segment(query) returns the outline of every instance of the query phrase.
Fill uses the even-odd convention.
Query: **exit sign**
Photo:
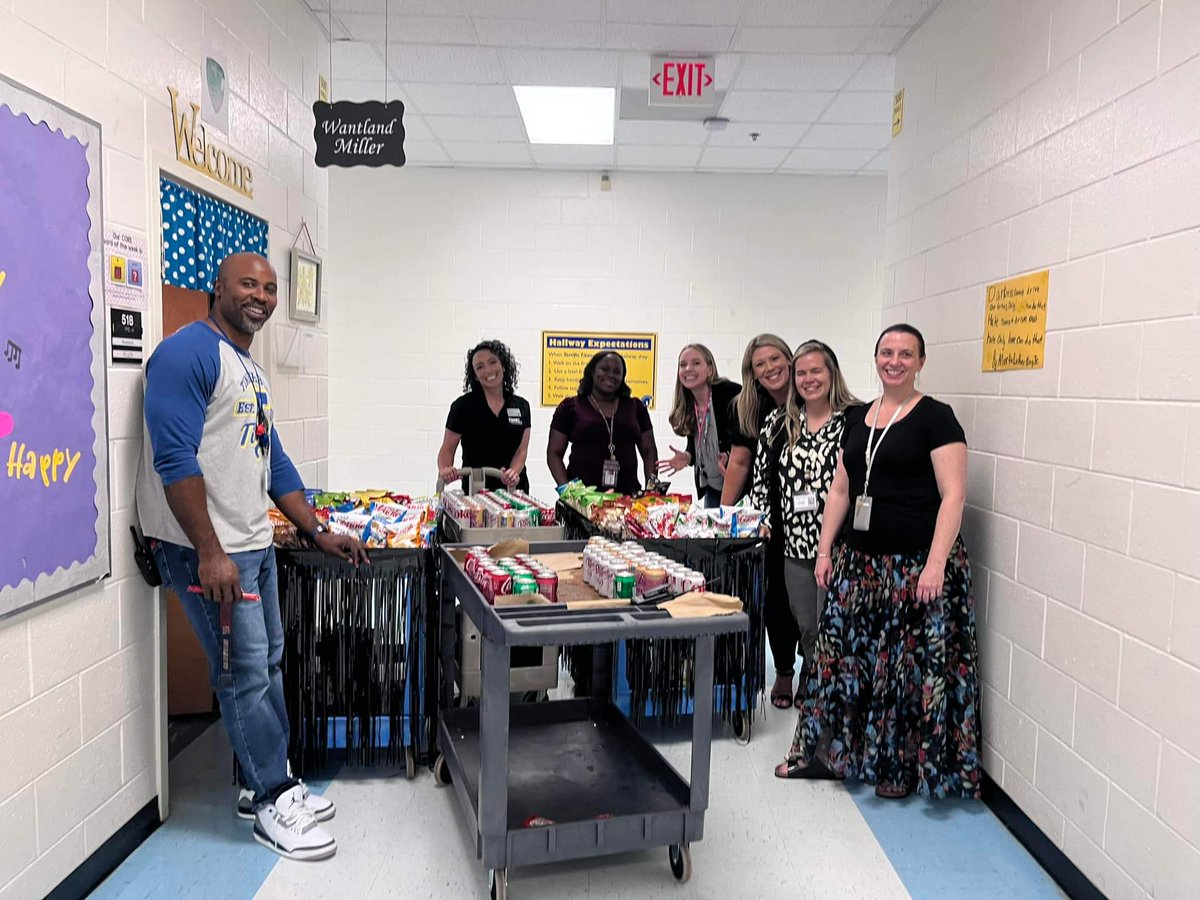
[[[648,102],[650,106],[706,106],[711,104],[713,98],[715,69],[714,58],[710,56],[681,57],[677,56],[652,56],[651,64]]]

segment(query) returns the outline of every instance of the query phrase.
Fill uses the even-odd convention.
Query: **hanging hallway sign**
[[[626,380],[634,397],[641,400],[650,409],[655,409],[655,397],[657,333],[644,333],[556,331],[542,331],[541,407],[555,407],[565,398],[575,396],[585,365],[599,351],[616,351],[626,360]]]
[[[337,166],[348,167],[363,165],[376,167],[386,165],[403,166],[406,161],[403,144],[405,135],[403,124],[404,104],[397,99],[386,103],[379,101],[356,102],[342,101],[331,103],[318,101],[312,105],[315,119],[314,136],[316,147],[315,163],[321,167]]]

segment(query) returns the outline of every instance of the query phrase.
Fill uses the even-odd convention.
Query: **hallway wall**
[[[1189,0],[947,0],[897,55],[896,90],[904,89],[904,125],[890,156],[884,321],[913,321],[930,341],[925,388],[954,403],[971,446],[969,503],[964,526],[975,571],[984,682],[985,766],[992,777],[1098,887],[1113,899],[1194,896],[1200,875],[1200,720],[1194,713],[1200,690],[1200,384],[1195,372],[1200,313],[1200,4]],[[1035,371],[981,373],[985,284],[1046,267],[1050,270],[1045,367]]]

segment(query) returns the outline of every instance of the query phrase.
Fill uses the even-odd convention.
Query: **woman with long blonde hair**
[[[799,347],[792,358],[793,375],[785,405],[767,416],[758,446],[751,497],[752,506],[770,510],[772,523],[779,523],[789,610],[797,628],[803,663],[794,702],[800,706],[814,658],[821,605],[814,570],[825,500],[835,475],[846,410],[860,403],[847,386],[834,351],[821,341],[809,340]],[[794,660],[794,643],[785,655]]]
[[[706,507],[715,507],[720,503],[726,465],[729,453],[732,422],[732,401],[740,393],[741,386],[720,376],[712,353],[704,344],[694,343],[684,346],[679,355],[674,401],[669,418],[674,433],[687,438],[685,450],[671,447],[672,457],[657,462],[660,476],[670,476],[691,465],[694,469],[697,502]]]
[[[754,456],[767,415],[786,402],[790,375],[791,350],[786,341],[774,334],[759,334],[747,344],[742,361],[742,387],[735,401],[730,455],[725,475],[721,501],[723,505],[734,505],[751,490]],[[767,544],[765,590],[765,618],[769,641],[776,670],[776,678],[770,693],[771,704],[782,709],[790,708],[793,701],[792,686],[798,630],[790,611],[786,593],[780,523],[770,521],[772,535]]]

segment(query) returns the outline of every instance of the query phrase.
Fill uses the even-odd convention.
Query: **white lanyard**
[[[895,410],[877,442],[873,440],[875,430],[878,424],[879,414],[882,404],[882,398],[880,398],[876,413],[875,423],[869,429],[865,454],[866,462],[866,473],[862,495],[869,496],[868,488],[873,465],[879,449],[888,432],[897,419],[901,412],[915,396],[915,392]]]

